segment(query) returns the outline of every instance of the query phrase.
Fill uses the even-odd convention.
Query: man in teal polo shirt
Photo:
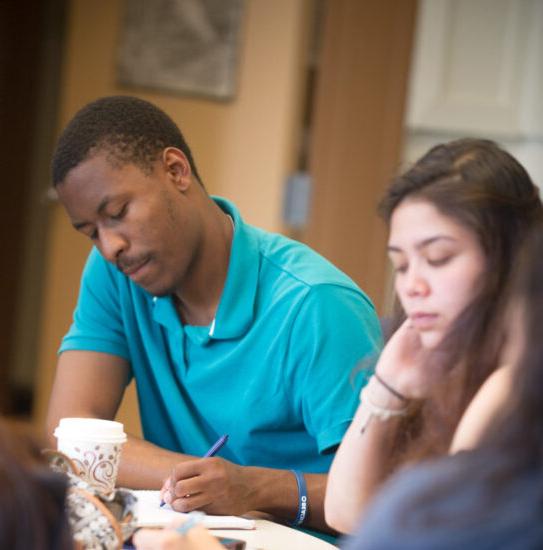
[[[334,452],[351,420],[364,374],[352,375],[360,360],[373,361],[381,344],[379,324],[370,301],[348,277],[306,246],[246,224],[233,204],[205,193],[189,149],[174,121],[152,104],[135,98],[117,96],[99,99],[83,108],[68,125],[59,140],[53,161],[53,183],[74,227],[95,243],[85,268],[73,324],[62,342],[48,418],[50,432],[64,415],[114,418],[125,388],[133,377],[136,382],[145,441],[131,436],[124,449],[118,482],[136,488],[160,488],[166,479],[162,496],[178,511],[202,509],[211,513],[240,514],[256,509],[309,527],[324,528],[323,505],[326,476]],[[222,433],[230,436],[219,457],[201,458]]]

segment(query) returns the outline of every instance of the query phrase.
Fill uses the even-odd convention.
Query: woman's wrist
[[[372,403],[381,408],[393,410],[403,410],[410,401],[406,398],[400,399],[400,397],[392,392],[373,375],[370,379],[367,385],[367,394],[371,399]]]
[[[400,392],[388,382],[375,370],[374,377],[379,383],[383,387],[390,393],[403,403],[408,405],[410,399]]]
[[[362,388],[360,395],[361,404],[359,408],[359,429],[361,434],[364,434],[372,420],[376,419],[380,422],[389,422],[391,419],[404,417],[408,414],[410,402],[405,398],[396,392],[392,392],[388,386],[383,384],[373,375],[366,386]]]

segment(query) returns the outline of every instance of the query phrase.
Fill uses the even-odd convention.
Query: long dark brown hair
[[[485,268],[475,297],[460,314],[434,353],[429,354],[428,361],[438,361],[445,375],[443,382],[435,388],[430,398],[420,403],[416,412],[398,428],[395,457],[401,462],[410,459],[418,459],[447,452],[455,429],[467,405],[486,378],[498,366],[501,340],[501,336],[496,330],[496,319],[501,315],[506,287],[516,263],[517,255],[531,228],[543,219],[543,209],[538,190],[524,168],[509,154],[492,141],[480,139],[461,139],[436,146],[423,156],[413,167],[393,181],[380,205],[380,212],[388,224],[397,206],[407,199],[425,200],[432,204],[443,214],[465,227],[476,235],[485,255]]]
[[[64,508],[67,481],[63,476],[52,471],[44,464],[37,441],[27,427],[6,422],[0,419],[0,547],[12,550],[66,550],[74,548],[73,541]]]
[[[543,339],[540,331],[543,326],[543,225],[536,228],[527,243],[519,262],[520,267],[514,281],[511,296],[512,305],[519,308],[521,318],[519,332],[523,338],[521,355],[516,368],[514,391],[510,397],[507,405],[486,431],[481,444],[483,448],[489,448],[499,454],[508,458],[507,463],[510,475],[531,469],[543,472]],[[543,503],[543,484],[541,490],[541,500]]]
[[[402,511],[401,522],[412,527],[415,521],[420,532],[444,525],[461,531],[468,524],[473,531],[480,521],[496,520],[495,510],[503,509],[506,500],[516,493],[519,508],[530,506],[528,513],[531,518],[540,517],[540,526],[543,521],[543,340],[540,333],[543,322],[543,226],[534,229],[518,259],[519,268],[508,291],[506,314],[500,321],[507,331],[520,340],[520,354],[509,368],[514,368],[511,392],[483,433],[476,449],[447,457],[440,467],[441,476],[434,479],[432,484],[424,486],[420,492],[412,491],[410,506]],[[460,508],[439,506],[444,500],[457,498],[458,491],[466,491],[466,487],[472,487],[477,497]],[[516,537],[531,541],[527,546],[534,547],[534,534],[518,530]],[[517,489],[527,483],[531,490],[525,502]],[[511,331],[512,322],[519,324],[515,331]],[[515,310],[521,314],[516,316],[509,314]]]

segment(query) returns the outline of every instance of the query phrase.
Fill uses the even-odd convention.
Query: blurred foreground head
[[[73,542],[64,509],[66,490],[66,482],[64,477],[51,471],[42,459],[39,446],[26,427],[0,422],[0,548],[14,550],[67,550],[73,548]]]

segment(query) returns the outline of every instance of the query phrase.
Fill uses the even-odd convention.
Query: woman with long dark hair
[[[337,453],[330,472],[325,503],[326,518],[330,525],[342,532],[351,532],[369,501],[384,480],[402,464],[446,454],[459,421],[470,401],[486,379],[500,364],[499,356],[503,339],[494,329],[495,321],[501,314],[506,285],[516,264],[518,251],[530,230],[543,216],[543,210],[537,189],[524,169],[514,158],[490,140],[461,139],[434,147],[409,170],[392,182],[381,205],[381,212],[390,229],[388,251],[395,273],[395,289],[403,310],[398,323],[399,327],[387,343],[376,367],[376,372],[362,393],[360,407]]]
[[[395,476],[374,499],[357,534],[345,543],[346,550],[405,548],[430,549],[439,548],[443,550],[460,548],[529,550],[543,548],[543,398],[543,340],[540,335],[543,324],[543,230],[539,229],[524,252],[522,267],[517,277],[505,319],[510,343],[517,353],[508,353],[508,360],[516,355],[516,362],[507,366],[513,376],[500,377],[499,394],[502,398],[498,408],[494,392],[485,392],[485,386],[477,396],[491,397],[490,406],[496,413],[483,432],[475,449],[433,461],[426,461]]]

